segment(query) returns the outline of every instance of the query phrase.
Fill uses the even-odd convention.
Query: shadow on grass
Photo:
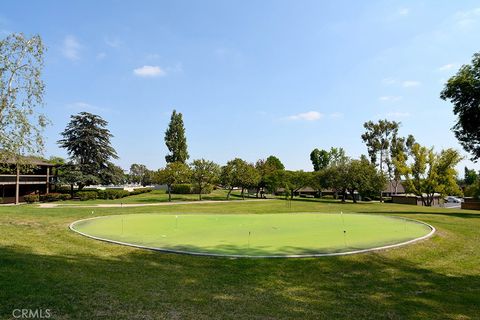
[[[445,318],[476,318],[479,314],[480,276],[457,275],[447,275],[400,258],[390,258],[375,254],[352,257],[336,257],[316,259],[243,259],[205,258],[171,254],[165,254],[133,249],[117,250],[106,245],[93,246],[98,250],[112,249],[115,255],[103,257],[92,254],[74,254],[68,251],[60,255],[43,255],[18,246],[0,248],[0,317],[10,317],[14,308],[50,308],[55,318],[87,319],[96,318],[135,319],[183,318],[207,319],[242,318],[378,319]]]

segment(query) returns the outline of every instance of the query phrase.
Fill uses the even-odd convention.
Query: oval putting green
[[[290,214],[139,214],[105,216],[77,221],[69,225],[71,229],[83,235],[96,239],[125,245],[170,252],[204,255],[246,257],[293,257],[335,255],[356,253],[399,246],[429,237],[436,230],[431,226],[418,221],[381,215],[355,214],[288,213]]]

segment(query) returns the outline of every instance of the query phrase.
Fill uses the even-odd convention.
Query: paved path
[[[212,200],[192,201],[170,202],[144,203],[130,203],[126,204],[120,203],[115,203],[107,204],[109,203],[102,204],[80,205],[73,204],[51,203],[43,203],[39,204],[39,208],[54,208],[59,207],[66,208],[64,207],[85,208],[110,208],[133,207],[156,206],[178,205],[187,204],[206,204],[219,203],[252,202],[256,202],[274,200],[276,199],[248,199],[246,200],[233,200],[229,201],[225,200]]]

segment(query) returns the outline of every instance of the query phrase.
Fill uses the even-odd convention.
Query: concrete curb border
[[[418,238],[395,244],[384,246],[358,250],[343,252],[324,253],[312,254],[274,255],[261,255],[263,256],[221,254],[209,253],[194,252],[161,248],[145,246],[124,242],[93,236],[74,229],[75,224],[85,221],[108,217],[113,215],[107,215],[105,216],[100,216],[78,220],[73,222],[69,225],[69,229],[74,232],[86,237],[104,242],[138,248],[159,252],[199,256],[223,258],[258,258],[262,259],[271,258],[312,258],[319,257],[340,256],[357,254],[390,249],[400,247],[427,239],[434,235],[436,228],[429,224],[422,221],[413,219],[396,216],[388,216],[391,218],[410,221],[425,225],[431,229],[431,230],[428,234]]]

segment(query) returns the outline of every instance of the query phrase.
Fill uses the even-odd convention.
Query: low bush
[[[213,187],[212,185],[208,185],[204,187],[202,191],[202,194],[209,194],[213,191]],[[199,190],[198,185],[194,185],[192,188],[192,193],[197,194],[199,193]]]
[[[153,188],[139,188],[137,189],[133,189],[135,190],[131,191],[129,195],[136,195],[146,193],[153,191]]]
[[[66,201],[64,200],[69,200],[71,199],[71,195],[70,194],[66,194],[66,193],[64,194],[60,194],[59,196],[59,200]]]
[[[80,191],[76,193],[76,196],[81,200],[79,201],[93,200],[97,199],[97,192],[93,191]]]
[[[192,185],[190,184],[176,184],[171,186],[171,193],[174,194],[191,194],[192,192]]]
[[[61,200],[61,195],[63,194],[57,193],[48,193],[43,196],[43,201],[50,202],[57,201]]]
[[[32,203],[40,201],[39,200],[39,195],[35,194],[30,194],[32,195],[25,195],[24,197],[24,201],[28,203]]]

